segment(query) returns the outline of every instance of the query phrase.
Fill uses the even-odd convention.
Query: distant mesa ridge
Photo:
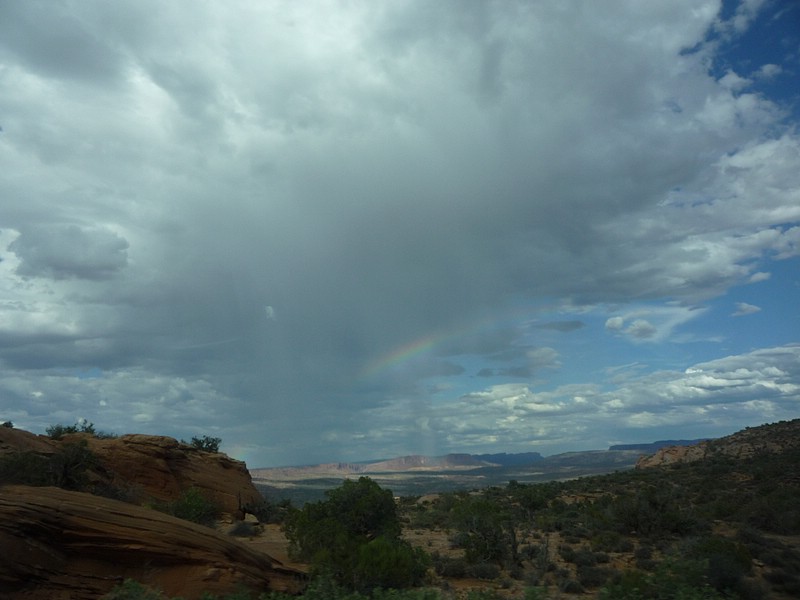
[[[513,454],[503,453],[474,455],[466,453],[452,453],[441,456],[411,455],[369,462],[350,463],[342,462],[292,467],[281,467],[257,469],[250,469],[251,474],[257,478],[268,474],[272,476],[283,474],[287,475],[303,472],[324,475],[373,474],[378,473],[462,470],[470,470],[491,467],[526,466],[544,459],[538,451]]]
[[[662,440],[649,443],[621,444],[608,446],[610,451],[636,450],[649,453],[655,452],[665,447],[678,446],[688,446],[698,444],[702,442],[709,441],[710,437],[691,440]]]

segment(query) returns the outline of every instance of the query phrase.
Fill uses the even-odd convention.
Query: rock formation
[[[655,467],[701,460],[714,456],[722,456],[740,459],[748,458],[758,454],[777,454],[800,446],[800,418],[745,429],[729,436],[688,446],[672,446],[660,449],[653,455],[640,457],[636,465],[636,469]]]
[[[111,484],[129,485],[140,489],[143,494],[158,500],[173,500],[190,487],[198,488],[227,514],[235,514],[240,507],[257,505],[263,498],[253,484],[250,474],[244,462],[233,459],[224,454],[204,452],[169,437],[132,434],[110,439],[104,439],[86,436],[89,448],[99,459],[111,476]],[[73,436],[65,436],[66,441]]]
[[[95,600],[129,577],[162,591],[169,596],[181,596],[189,600],[198,598],[205,592],[224,594],[244,586],[256,592],[274,590],[295,593],[301,590],[302,574],[284,566],[276,560],[212,529],[173,517],[151,509],[79,492],[66,491],[58,488],[5,485],[0,489],[0,597],[9,600]]]
[[[190,487],[196,487],[219,506],[222,512],[235,515],[242,506],[255,506],[263,499],[254,485],[245,463],[231,458],[224,454],[202,451],[169,437],[132,434],[113,438],[100,438],[81,433],[65,435],[61,440],[53,440],[46,436],[36,435],[22,430],[0,427],[0,454],[12,452],[32,452],[45,455],[56,453],[67,444],[84,442],[99,461],[99,467],[89,475],[96,486],[113,487],[126,490],[129,500],[148,501],[173,501]]]

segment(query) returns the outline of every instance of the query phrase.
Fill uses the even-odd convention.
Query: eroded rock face
[[[219,506],[222,512],[241,517],[240,508],[257,505],[263,500],[253,482],[244,462],[233,459],[224,454],[204,452],[169,437],[134,434],[108,439],[97,438],[88,434],[69,434],[58,440],[16,429],[0,428],[0,454],[14,452],[33,452],[44,455],[53,454],[66,444],[85,442],[98,459],[101,466],[90,475],[93,483],[119,489],[127,493],[129,500],[138,503],[153,501],[171,501],[177,499],[187,488],[196,487]]]
[[[49,487],[0,486],[0,596],[9,600],[95,600],[128,577],[161,590],[169,596],[180,596],[192,600],[207,592],[214,594],[230,593],[241,585],[258,592],[273,590],[294,593],[301,591],[303,576],[299,572],[284,566],[278,561],[212,529],[181,520],[151,509],[96,496]]]
[[[189,487],[196,487],[220,506],[223,512],[234,514],[243,506],[256,505],[263,499],[254,485],[244,462],[233,459],[224,454],[204,452],[181,443],[170,437],[131,434],[111,439],[102,439],[86,436],[89,447],[111,474],[112,484],[138,487],[144,495],[160,500],[174,500]]]
[[[707,442],[702,442],[698,444],[687,446],[671,446],[659,449],[655,454],[648,456],[643,456],[637,461],[636,468],[646,468],[673,464],[701,460],[707,456],[709,452]]]
[[[56,451],[58,446],[56,442],[45,436],[39,436],[23,430],[7,427],[0,427],[0,455],[13,452],[35,452],[41,454],[51,454]]]

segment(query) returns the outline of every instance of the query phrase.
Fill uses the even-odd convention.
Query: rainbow
[[[390,370],[397,367],[406,362],[423,355],[430,351],[438,344],[451,337],[456,337],[453,334],[440,332],[417,339],[400,346],[389,353],[379,358],[369,362],[361,372],[359,378],[361,380],[367,380],[372,378],[384,371]]]
[[[475,334],[485,330],[507,327],[518,327],[522,324],[531,322],[532,312],[540,319],[549,313],[557,311],[554,307],[545,306],[533,307],[528,304],[507,307],[500,319],[496,316],[486,315],[459,327],[448,330],[441,330],[416,339],[397,347],[389,353],[371,361],[361,370],[358,379],[364,381],[373,378],[386,371],[398,368],[402,365],[431,351],[438,345],[456,338]]]

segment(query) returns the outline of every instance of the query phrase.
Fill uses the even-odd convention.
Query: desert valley
[[[190,444],[166,437],[138,435],[108,436],[92,431],[71,431],[55,437],[31,434],[8,425],[0,428],[0,542],[4,559],[0,568],[0,595],[8,600],[186,598],[279,598],[302,595],[307,599],[381,597],[381,585],[348,584],[320,567],[342,559],[304,554],[302,529],[318,525],[302,519],[331,507],[344,489],[394,497],[387,510],[398,525],[391,552],[405,552],[419,560],[420,576],[403,593],[415,598],[665,598],[795,598],[800,592],[800,454],[800,419],[754,427],[717,440],[677,440],[544,457],[534,454],[417,456],[367,463],[248,470],[246,465],[193,440]],[[350,511],[370,513],[373,507],[355,508],[358,496],[336,508],[343,522]],[[369,535],[360,542],[371,548],[376,538]]]

